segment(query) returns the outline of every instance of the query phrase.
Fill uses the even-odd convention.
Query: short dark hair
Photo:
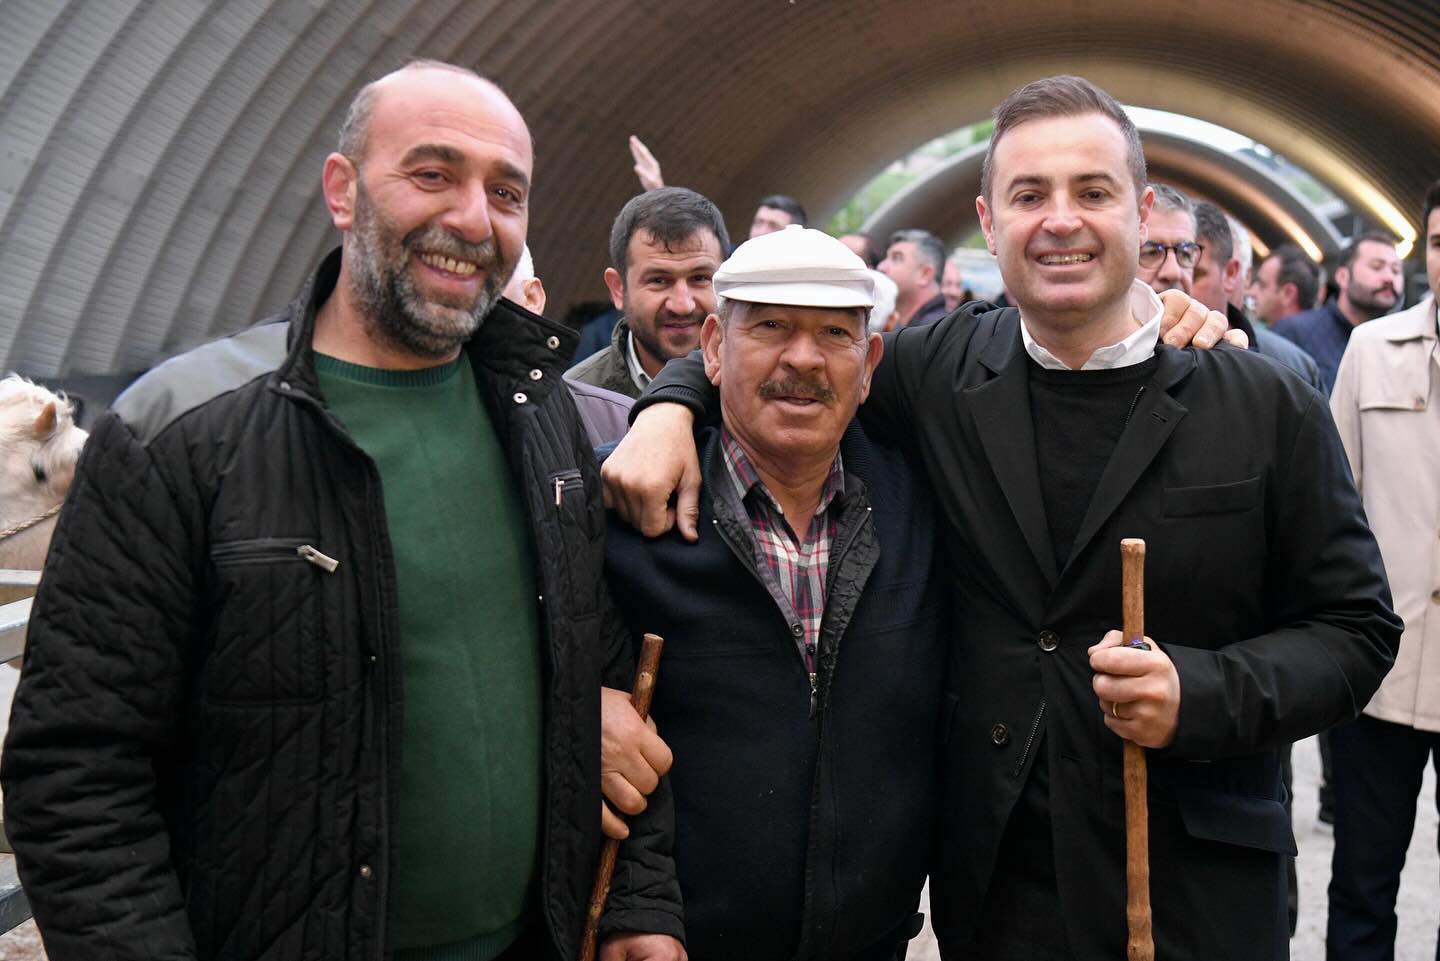
[[[1297,292],[1297,302],[1302,310],[1309,310],[1314,305],[1319,291],[1320,277],[1320,267],[1296,244],[1283,244],[1273,249],[1267,259],[1276,259],[1278,263],[1276,286],[1280,287],[1288,283],[1293,284]]]
[[[931,264],[934,269],[934,282],[939,284],[943,276],[947,253],[943,242],[931,232],[921,229],[904,229],[893,232],[889,242],[890,247],[899,242],[907,242],[915,245],[918,256]]]
[[[663,187],[636,195],[623,206],[611,227],[609,247],[612,266],[624,277],[628,268],[628,245],[636,232],[643,229],[668,250],[704,231],[712,232],[718,241],[722,257],[728,251],[730,243],[722,215],[713,202],[695,191],[681,187]]]
[[[1193,213],[1196,224],[1197,241],[1209,251],[1215,263],[1223,267],[1234,257],[1235,245],[1229,222],[1224,212],[1216,205],[1207,201],[1199,201],[1194,204]]]
[[[789,215],[794,223],[804,226],[808,226],[808,216],[803,206],[793,197],[781,194],[775,194],[764,197],[760,200],[756,207],[767,207],[780,210]]]
[[[1351,266],[1357,257],[1362,243],[1373,242],[1392,247],[1396,246],[1394,237],[1382,231],[1372,230],[1356,235],[1342,251],[1335,265],[1336,269]]]
[[[1099,113],[1115,122],[1126,140],[1128,164],[1138,199],[1147,183],[1146,167],[1143,149],[1137,128],[1116,99],[1086,79],[1077,76],[1061,75],[1031,82],[1011,94],[994,110],[994,128],[982,163],[981,194],[988,199],[990,194],[994,147],[1010,129],[1026,121]]]
[[[1427,242],[1427,236],[1429,229],[1430,214],[1440,206],[1440,180],[1436,180],[1427,190],[1424,197],[1421,225],[1421,240],[1422,248]]]

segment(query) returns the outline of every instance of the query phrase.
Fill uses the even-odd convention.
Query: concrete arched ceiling
[[[1208,199],[1235,215],[1271,247],[1284,242],[1308,242],[1314,257],[1338,253],[1342,240],[1331,224],[1310,203],[1258,162],[1189,138],[1141,128],[1150,180],[1173,185],[1195,199]],[[955,155],[894,195],[867,220],[863,228],[872,236],[882,240],[901,228],[917,227],[932,231],[950,246],[965,242],[980,227],[973,198],[978,194],[985,142]]]
[[[668,181],[692,186],[715,198],[740,233],[759,195],[776,190],[797,194],[820,220],[897,156],[936,136],[981,118],[1013,87],[1061,70],[1088,75],[1124,101],[1211,120],[1270,145],[1327,182],[1351,179],[1406,214],[1440,167],[1440,25],[1432,0],[939,0],[631,0],[227,0],[5,0],[0,65],[0,365],[40,375],[94,373],[141,367],[182,346],[245,325],[289,299],[334,237],[319,197],[319,171],[346,102],[360,84],[416,55],[470,64],[505,85],[529,120],[538,148],[530,243],[559,314],[574,300],[599,298],[608,222],[635,187],[624,138],[638,132],[662,159]]]

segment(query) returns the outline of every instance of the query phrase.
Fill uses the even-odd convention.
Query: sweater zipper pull
[[[339,567],[339,562],[323,553],[311,545],[306,544],[298,546],[296,550],[298,555],[310,563],[323,569],[328,573],[332,573]]]
[[[818,711],[818,695],[817,674],[813,671],[808,674],[810,686],[810,703],[809,716],[812,720],[816,718]]]

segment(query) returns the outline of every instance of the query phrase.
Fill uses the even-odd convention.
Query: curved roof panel
[[[362,83],[418,55],[473,65],[507,88],[531,123],[538,154],[530,243],[555,305],[600,298],[608,223],[636,188],[624,140],[637,132],[662,160],[668,181],[705,191],[740,229],[764,192],[793,192],[822,220],[893,159],[938,135],[979,119],[1018,84],[1056,71],[1088,75],[1124,101],[1207,119],[1268,144],[1322,179],[1413,219],[1417,196],[1440,171],[1440,23],[1429,0],[1107,0],[1012,0],[1004,5],[915,0],[693,0],[687,4],[471,0],[67,0],[7,3],[0,59],[0,364],[38,375],[99,373],[140,367],[188,344],[249,323],[291,298],[322,251],[336,241],[318,192],[320,169],[348,100]]]

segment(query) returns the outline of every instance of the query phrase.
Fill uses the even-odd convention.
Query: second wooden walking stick
[[[1128,739],[1123,742],[1124,758],[1123,777],[1125,796],[1127,907],[1127,961],[1155,961],[1149,883],[1147,770],[1144,749]],[[1121,542],[1122,567],[1123,639],[1126,646],[1148,648],[1144,631],[1144,580],[1145,540],[1128,537]]]
[[[604,911],[620,845],[620,840],[606,838],[597,869],[588,908],[580,955],[581,961],[593,961],[596,955],[599,924]],[[644,635],[638,667],[631,693],[631,703],[643,721],[648,717],[664,641],[659,635],[648,633]]]

